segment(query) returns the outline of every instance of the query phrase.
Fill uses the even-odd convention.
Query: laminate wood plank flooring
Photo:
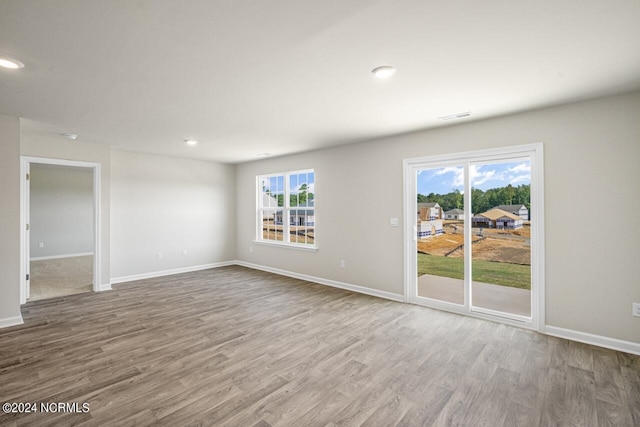
[[[16,426],[39,425],[126,426],[130,425],[313,426],[540,426],[563,425],[590,426],[640,426],[640,357],[556,338],[500,324],[381,299],[241,267],[233,266],[115,285],[112,292],[82,294],[27,303],[23,308],[24,325],[0,330],[0,402],[88,402],[89,412],[0,414],[0,425]]]

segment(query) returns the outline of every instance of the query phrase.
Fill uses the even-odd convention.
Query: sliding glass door
[[[464,165],[452,165],[443,167],[416,169],[415,176],[417,190],[414,196],[416,201],[416,220],[417,294],[420,297],[464,306],[464,247],[465,243],[464,224],[464,202],[462,190],[464,189]]]
[[[497,315],[509,315],[509,317],[526,319],[531,317],[531,223],[529,215],[531,204],[530,192],[531,184],[530,161],[528,157],[518,159],[510,159],[505,161],[479,162],[470,163],[471,185],[471,210],[474,214],[471,218],[472,237],[474,241],[471,250],[471,305],[474,310]]]
[[[541,219],[542,169],[542,145],[534,145],[479,152],[405,160],[405,218],[406,222],[405,257],[406,272],[405,289],[409,301],[416,303],[481,317],[501,318],[508,322],[537,327],[540,310],[540,290],[542,286],[542,267],[540,263],[542,247]]]

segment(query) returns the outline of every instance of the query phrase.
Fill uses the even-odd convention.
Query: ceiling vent
[[[468,112],[463,112],[451,115],[439,117],[440,120],[446,121],[459,119],[464,118],[471,116],[471,111],[466,111]]]

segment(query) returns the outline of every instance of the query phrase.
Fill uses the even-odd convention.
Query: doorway
[[[405,294],[408,301],[418,304],[535,329],[541,328],[539,319],[544,310],[543,291],[542,144],[404,160],[405,185]]]
[[[21,161],[22,178],[21,183],[21,271],[21,305],[25,302],[99,290],[100,252],[99,244],[100,174],[100,165],[95,163],[22,156]]]

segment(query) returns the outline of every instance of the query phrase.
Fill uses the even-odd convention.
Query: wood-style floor
[[[517,328],[367,296],[240,267],[227,267],[117,285],[112,292],[85,294],[30,303],[23,307],[25,325],[0,330],[0,402],[89,402],[88,413],[0,415],[0,425],[85,425],[118,426],[159,424],[168,425],[290,426],[336,425],[411,426],[434,425],[495,426],[575,425],[579,426],[640,425],[640,357],[541,335]]]

